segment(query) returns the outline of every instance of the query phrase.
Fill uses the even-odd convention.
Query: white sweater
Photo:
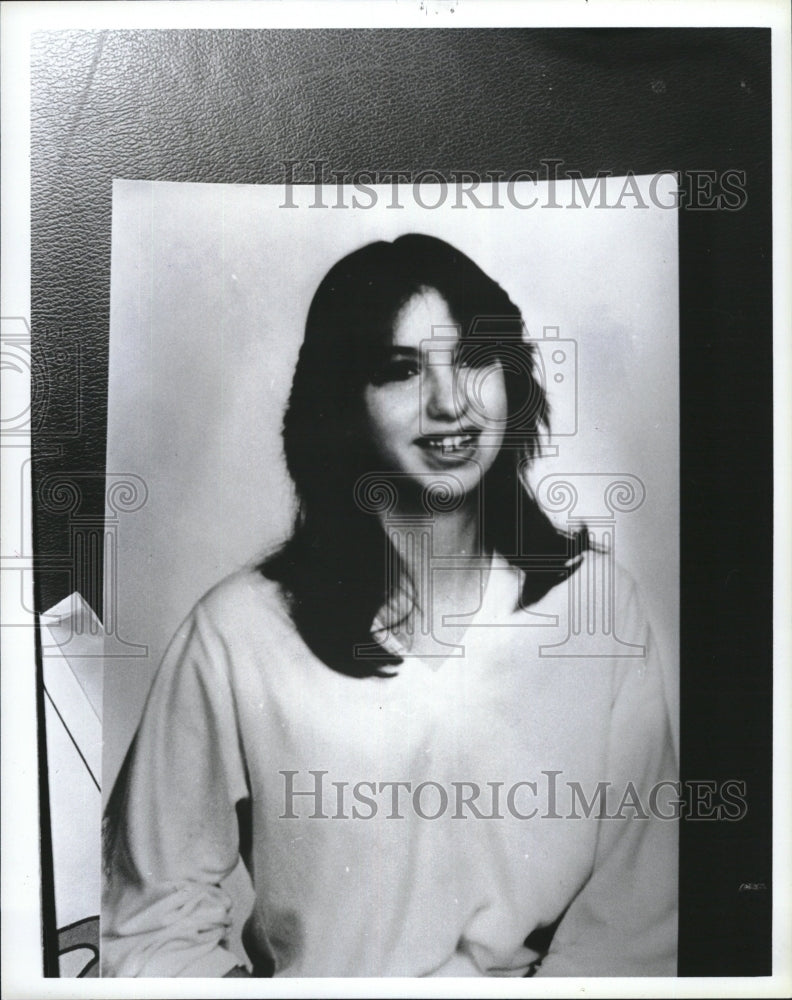
[[[653,641],[631,580],[619,572],[610,580],[607,558],[588,554],[579,570],[528,610],[515,611],[521,574],[496,556],[480,606],[464,638],[464,655],[436,661],[407,657],[393,679],[355,679],[334,672],[309,653],[291,621],[278,587],[251,569],[225,579],[198,603],[172,641],[153,685],[127,772],[121,809],[108,838],[102,948],[104,976],[220,976],[245,959],[225,946],[231,902],[220,885],[240,858],[239,802],[250,799],[252,822],[247,862],[257,899],[244,936],[253,964],[286,976],[524,975],[541,953],[524,944],[530,933],[561,919],[538,975],[675,975],[676,967],[677,823],[654,814],[671,814],[672,788],[651,797],[655,783],[677,778]],[[603,592],[615,585],[615,628],[621,647],[599,626],[588,636],[585,608],[601,616]],[[583,607],[578,646],[547,648],[564,641]]]

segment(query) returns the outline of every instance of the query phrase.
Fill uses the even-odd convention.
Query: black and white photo
[[[677,4],[444,0],[38,4],[2,3],[2,599],[3,993],[9,997],[233,995],[589,995],[788,995],[789,985],[789,527],[789,123],[792,119],[789,8],[778,0]]]
[[[146,485],[146,504],[118,525],[115,628],[105,669],[105,781],[112,780],[162,645],[161,634],[175,631],[105,813],[104,975],[220,975],[247,963],[254,975],[343,976],[510,975],[673,975],[676,967],[677,822],[681,795],[668,703],[676,700],[677,295],[675,177],[610,179],[601,193],[611,212],[580,206],[580,183],[482,185],[468,210],[445,184],[372,190],[368,209],[332,210],[340,191],[116,182],[115,193],[107,465]],[[252,883],[252,903],[220,887],[237,869],[241,854]],[[644,579],[664,627],[656,640],[639,586],[623,563]],[[241,924],[242,953],[225,944],[234,920]]]

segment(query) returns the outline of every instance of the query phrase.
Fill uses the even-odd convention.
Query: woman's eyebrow
[[[419,350],[412,346],[390,344],[385,347],[384,352],[388,357],[392,358],[402,356],[410,358],[416,358],[419,354]]]

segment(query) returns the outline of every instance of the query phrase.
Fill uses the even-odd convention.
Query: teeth
[[[471,435],[448,436],[443,438],[431,438],[427,439],[427,443],[430,447],[445,453],[467,448],[473,443],[473,439]]]

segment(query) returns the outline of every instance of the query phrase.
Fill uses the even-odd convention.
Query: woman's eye
[[[419,374],[419,366],[417,361],[405,359],[399,359],[387,363],[375,373],[371,380],[372,384],[377,385],[381,385],[393,382],[401,382],[406,381]]]

